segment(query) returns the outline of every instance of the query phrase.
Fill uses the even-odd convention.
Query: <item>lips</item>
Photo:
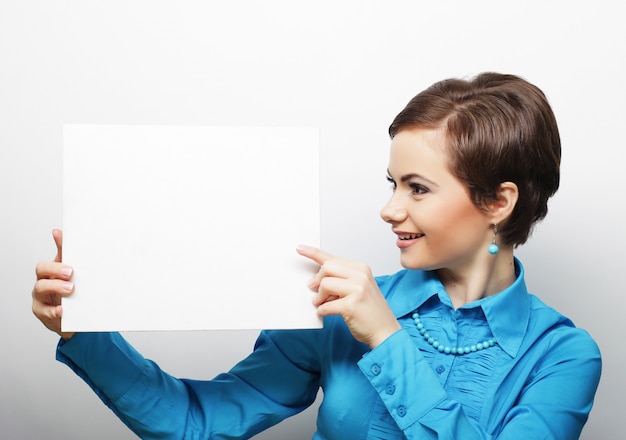
[[[415,243],[421,238],[426,235],[422,233],[410,233],[397,231],[393,231],[397,234],[397,245],[400,249],[404,249],[410,247]]]

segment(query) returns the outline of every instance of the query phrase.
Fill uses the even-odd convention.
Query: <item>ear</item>
[[[488,210],[491,216],[492,223],[502,223],[507,220],[513,211],[517,203],[519,196],[519,191],[517,185],[512,182],[502,182],[500,185],[496,193],[496,200],[488,203]]]

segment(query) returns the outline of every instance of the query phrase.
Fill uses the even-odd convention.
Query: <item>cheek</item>
[[[453,236],[474,236],[480,233],[484,229],[485,221],[485,214],[470,202],[466,200],[452,200],[448,203],[437,207],[433,212],[433,225],[436,225],[437,234],[448,237]]]

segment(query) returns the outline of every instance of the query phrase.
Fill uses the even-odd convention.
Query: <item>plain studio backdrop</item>
[[[0,171],[2,251],[1,255],[3,355],[0,364],[0,437],[8,439],[136,439],[71,371],[53,359],[57,338],[32,317],[30,296],[37,261],[54,257],[51,229],[62,226],[62,127],[65,123],[188,125],[318,126],[321,150],[321,245],[331,253],[369,263],[377,275],[399,270],[393,235],[377,214],[391,192],[385,178],[389,141],[386,131],[391,120],[416,93],[439,79],[490,70],[521,75],[545,91],[559,120],[563,144],[562,187],[550,204],[550,212],[518,254],[527,268],[529,289],[594,335],[601,348],[605,365],[596,403],[582,437],[593,440],[614,438],[623,426],[625,305],[622,276],[623,250],[626,245],[624,201],[624,125],[626,31],[618,2],[502,1],[254,1],[224,2],[194,1],[2,1],[0,7]],[[209,380],[251,351],[256,331],[127,333],[138,349],[174,375]],[[316,406],[261,435],[259,439],[308,439],[314,430]],[[263,260],[263,255],[246,255],[244,243],[263,231],[249,230],[233,236],[233,245],[241,249],[241,267]],[[250,195],[261,197],[251,182]],[[215,215],[228,215],[215,206]],[[281,173],[279,166],[266,172]]]

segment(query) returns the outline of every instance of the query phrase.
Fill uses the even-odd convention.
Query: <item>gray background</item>
[[[54,360],[55,338],[30,314],[30,298],[36,261],[55,255],[50,229],[61,226],[61,152],[63,123],[183,124],[198,125],[314,125],[321,129],[322,242],[326,251],[370,263],[377,275],[398,269],[398,256],[388,227],[377,216],[389,193],[385,177],[388,143],[386,125],[414,94],[438,79],[492,70],[519,74],[541,87],[549,97],[560,124],[564,149],[561,190],[551,203],[551,211],[530,242],[517,252],[527,268],[529,289],[592,333],[603,351],[604,371],[596,403],[582,438],[607,440],[622,431],[625,356],[623,283],[619,282],[626,238],[624,231],[624,122],[626,33],[618,2],[482,1],[256,1],[220,2],[196,1],[0,1],[0,177],[2,249],[0,256],[3,350],[0,365],[0,437],[10,439],[131,439],[135,438],[72,372]],[[257,332],[128,333],[139,350],[176,376],[210,379],[250,351]],[[307,439],[314,431],[315,407],[258,437],[266,439]],[[255,230],[243,239],[254,239]]]

